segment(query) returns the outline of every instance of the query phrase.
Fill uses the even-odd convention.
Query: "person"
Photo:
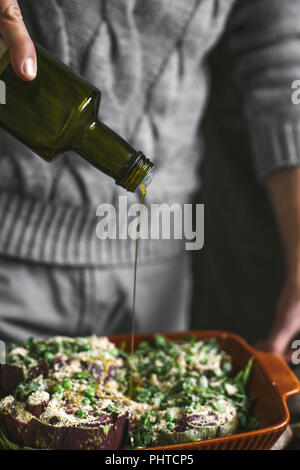
[[[0,0],[0,32],[9,49],[12,65],[17,75],[25,81],[33,80],[38,72],[33,39],[102,90],[101,119],[155,162],[156,174],[148,193],[148,202],[189,203],[199,186],[197,168],[203,152],[198,127],[204,115],[209,86],[206,59],[227,27],[230,32],[232,50],[235,57],[237,78],[244,97],[244,106],[253,145],[253,156],[257,177],[264,186],[274,210],[286,256],[286,279],[278,305],[278,309],[266,347],[283,355],[292,338],[300,331],[300,171],[299,126],[300,108],[291,103],[291,83],[300,76],[299,37],[300,3],[296,0],[230,0],[226,2],[211,0],[184,2],[177,0],[39,0]],[[1,129],[0,142],[1,179],[0,184],[0,338],[19,342],[29,336],[108,334],[130,330],[134,244],[129,240],[97,240],[95,236],[95,211],[100,202],[114,202],[124,192],[72,152],[50,165],[44,162]],[[186,330],[189,326],[188,314],[191,296],[190,255],[177,243],[154,243],[144,240],[141,247],[137,299],[137,331]],[[128,200],[137,201],[134,194]]]

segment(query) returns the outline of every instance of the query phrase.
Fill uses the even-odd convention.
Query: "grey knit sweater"
[[[201,144],[197,127],[203,116],[208,93],[208,79],[205,63],[206,56],[216,43],[225,29],[229,27],[231,47],[236,59],[236,74],[244,96],[245,110],[253,145],[253,156],[258,178],[262,180],[271,172],[281,167],[300,165],[300,108],[291,103],[291,82],[300,77],[300,0],[50,0],[19,0],[25,21],[34,39],[102,90],[100,118],[130,142],[134,147],[142,150],[156,164],[156,175],[149,192],[149,202],[188,202],[198,186],[197,166],[201,157]],[[50,165],[35,155],[1,129],[0,137],[0,254],[37,262],[65,265],[106,265],[132,262],[135,244],[125,240],[97,240],[95,233],[97,205],[102,202],[115,202],[123,190],[75,154],[69,153]],[[157,258],[165,252],[163,244],[146,242],[140,258]],[[136,201],[136,195],[130,195],[130,201]]]

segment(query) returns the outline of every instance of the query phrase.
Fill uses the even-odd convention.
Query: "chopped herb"
[[[86,418],[88,414],[86,410],[82,409],[78,409],[76,412],[76,416],[79,418],[84,419]]]
[[[109,425],[102,426],[104,427],[102,428],[105,435],[106,436],[107,436],[111,427],[110,423]]]

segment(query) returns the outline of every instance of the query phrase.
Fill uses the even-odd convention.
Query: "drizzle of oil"
[[[134,351],[135,327],[135,317],[136,299],[137,277],[138,254],[139,242],[139,237],[141,217],[141,209],[139,215],[137,227],[137,235],[135,249],[134,273],[133,292],[133,303],[132,307],[131,328],[131,358],[133,357]],[[132,367],[130,367],[130,374],[129,393],[129,397],[132,398],[133,394],[133,384],[132,371]],[[144,185],[140,185],[141,192],[140,205],[140,210],[144,201],[146,194],[146,189]]]

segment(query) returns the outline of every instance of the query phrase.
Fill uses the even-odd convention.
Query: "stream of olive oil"
[[[140,210],[137,227],[137,235],[135,247],[134,275],[133,288],[133,302],[132,307],[131,330],[131,358],[133,358],[134,349],[135,329],[135,317],[136,301],[137,279],[138,254],[139,242],[139,238],[141,218],[141,208],[146,195],[146,189],[144,185],[140,186],[141,191],[140,206]],[[133,393],[133,386],[132,371],[132,367],[130,367],[130,376],[129,391],[129,395],[132,399]]]

